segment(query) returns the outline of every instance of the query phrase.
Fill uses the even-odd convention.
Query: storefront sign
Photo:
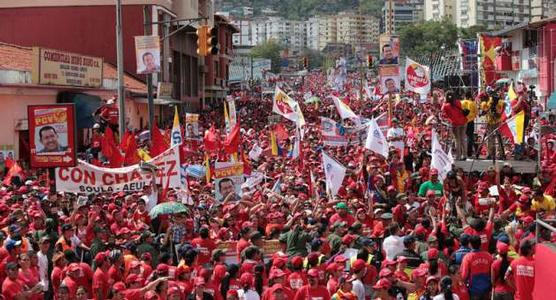
[[[55,170],[56,180],[56,187],[57,191],[88,194],[141,191],[143,187],[151,185],[152,181],[152,173],[147,170],[142,170],[139,164],[121,168],[103,168],[92,165],[80,160],[77,166],[72,168],[62,167]],[[179,152],[178,147],[173,147],[148,162],[157,167],[155,182],[160,184],[164,187],[175,188],[180,187],[179,156]]]
[[[157,98],[162,99],[170,99],[172,98],[173,88],[173,84],[170,82],[160,82],[158,83],[157,92]]]
[[[60,167],[72,167],[76,165],[76,137],[75,114],[75,108],[74,104],[53,104],[51,105],[32,105],[28,106],[29,140],[31,156],[30,158],[31,166],[35,168]]]
[[[101,87],[103,80],[103,58],[93,57],[50,49],[34,47],[33,52],[32,82],[36,84],[72,86],[89,87]]]

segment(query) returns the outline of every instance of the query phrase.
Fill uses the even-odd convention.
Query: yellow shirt
[[[499,123],[501,119],[502,114],[504,110],[504,102],[502,99],[498,100],[496,109],[497,113],[496,117],[489,111],[493,101],[491,97],[488,101],[482,102],[481,101],[480,107],[482,111],[487,113],[486,116],[487,121],[489,125],[493,125]]]
[[[543,197],[543,201],[532,200],[532,209],[536,211],[543,211],[550,212],[555,210],[556,208],[556,204],[553,197],[552,197],[548,195],[544,195]]]
[[[468,123],[474,121],[477,115],[477,109],[478,111],[477,105],[474,100],[466,99],[462,101],[461,102],[462,109],[466,109],[469,110],[469,114],[466,117],[468,121]]]

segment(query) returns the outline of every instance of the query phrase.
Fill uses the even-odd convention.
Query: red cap
[[[407,261],[408,259],[407,257],[403,256],[399,256],[397,259],[397,263],[402,263]]]
[[[436,194],[434,190],[427,190],[426,195],[426,197],[436,196]]]
[[[393,274],[392,270],[391,270],[388,268],[384,268],[380,270],[379,275],[380,278],[383,278],[391,276]]]
[[[348,259],[344,256],[342,255],[338,255],[334,258],[334,262],[337,263],[342,264],[346,262],[347,260]]]
[[[144,295],[143,299],[146,300],[152,300],[159,299],[158,294],[157,296],[156,292],[152,291],[147,291]]]
[[[254,278],[253,274],[249,273],[243,273],[240,278],[239,281],[240,281],[242,285],[249,285],[249,286],[253,285],[254,279]]]
[[[365,261],[361,259],[358,259],[354,261],[351,268],[354,272],[358,272],[364,269],[366,264],[365,265]]]
[[[396,191],[396,188],[392,185],[391,185],[387,187],[387,192]]]
[[[426,279],[426,284],[427,284],[432,281],[438,282],[439,281],[438,277],[434,276],[428,276]]]
[[[203,277],[196,277],[194,281],[194,285],[195,287],[200,286],[205,284],[205,281]]]
[[[428,273],[428,271],[423,268],[418,268],[414,270],[413,271],[411,274],[413,280],[415,280],[415,278],[422,277],[426,276]]]
[[[508,253],[509,249],[509,246],[505,243],[498,241],[496,244],[496,248],[498,253],[500,254],[504,254]]]
[[[169,265],[165,264],[159,264],[156,269],[157,272],[160,273],[165,273],[169,272]]]
[[[435,168],[431,168],[430,171],[430,175],[438,175],[438,170]]]
[[[168,295],[176,294],[181,296],[181,291],[179,287],[173,286],[175,287],[172,287],[168,288],[167,292],[167,296]]]
[[[100,265],[106,260],[107,256],[106,252],[100,252],[96,254],[95,258],[95,262],[98,267]]]
[[[191,272],[191,270],[189,266],[185,265],[182,265],[175,269],[175,275],[178,276],[182,274],[186,274]]]
[[[319,277],[319,273],[318,269],[314,268],[312,268],[308,270],[307,275],[309,277],[317,277],[317,278]]]
[[[269,279],[273,279],[282,277],[286,275],[281,269],[277,268],[272,268],[269,274]]]
[[[291,264],[294,266],[302,266],[303,264],[303,258],[300,256],[294,256],[291,260]]]
[[[529,197],[526,195],[521,195],[518,199],[518,201],[524,203],[528,203],[529,201]]]
[[[384,278],[383,278],[379,280],[378,280],[374,286],[373,285],[373,289],[377,289],[375,290],[382,289],[390,289],[391,285],[390,281],[388,279]]]
[[[396,265],[397,263],[397,261],[386,259],[385,259],[382,264],[383,264],[384,268],[386,266]]]
[[[82,268],[78,265],[80,264],[75,263],[71,263],[68,267],[68,272],[74,272],[82,270],[80,269]]]
[[[416,224],[415,231],[414,230],[415,234],[416,235],[422,235],[420,234],[424,235],[428,232],[427,231],[423,225],[419,224],[417,226]]]
[[[428,260],[434,259],[438,259],[439,253],[439,252],[436,248],[432,248],[427,251],[427,256]]]
[[[126,288],[126,287],[124,283],[122,282],[116,282],[112,287],[113,291],[117,292],[121,292],[127,289]]]
[[[229,289],[227,292],[227,296],[239,297],[237,290],[233,289]]]
[[[354,235],[349,234],[345,235],[342,239],[342,242],[343,244],[348,245],[352,243],[354,240],[355,242],[356,236]]]

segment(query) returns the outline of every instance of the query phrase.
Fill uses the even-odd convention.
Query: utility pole
[[[394,9],[394,5],[393,0],[388,0],[387,23],[387,31],[388,35],[392,35],[394,22],[393,21]]]
[[[120,139],[124,136],[126,128],[125,120],[125,97],[123,69],[123,49],[122,26],[122,7],[121,0],[117,0],[116,5],[116,35],[117,57],[117,77],[118,87],[117,92],[118,96],[119,118],[119,137]]]
[[[154,102],[153,95],[152,78],[152,74],[147,74],[147,95],[148,107],[149,127],[149,131],[151,131],[153,127],[154,121]],[[144,33],[145,35],[149,35],[149,6],[145,5],[144,8]],[[152,139],[152,133],[150,136],[151,136]]]

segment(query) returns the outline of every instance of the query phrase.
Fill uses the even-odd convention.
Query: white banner
[[[367,136],[365,144],[365,148],[370,150],[387,158],[389,153],[389,147],[385,137],[379,127],[374,117],[370,122],[368,129]]]
[[[409,58],[406,58],[405,77],[405,87],[406,91],[412,91],[419,94],[424,95],[428,94],[431,88],[430,71],[429,67],[420,64],[414,61]]]
[[[55,172],[56,180],[56,187],[57,191],[86,194],[113,193],[122,191],[127,192],[141,191],[143,187],[151,185],[152,181],[152,173],[140,169],[139,164],[120,168],[105,168],[92,165],[83,161],[79,160],[76,167],[66,168],[56,168]],[[176,188],[181,186],[180,181],[180,173],[179,150],[177,146],[169,149],[163,153],[147,162],[159,168],[156,172],[156,183],[161,184],[164,189],[167,185],[171,188]]]
[[[335,196],[341,186],[346,173],[346,168],[331,157],[323,151],[322,154],[322,160],[323,166],[325,173],[326,184],[327,190],[329,190],[332,196]]]
[[[432,146],[431,153],[432,151],[431,167],[437,169],[439,173],[439,179],[444,180],[448,172],[452,169],[452,165],[454,160],[450,153],[446,154],[446,153],[442,148],[440,142],[438,141],[438,137],[435,131],[433,129],[432,136]]]
[[[348,140],[346,130],[338,123],[331,119],[324,117],[320,117],[321,121],[321,132],[323,144],[329,146],[345,146],[348,144]]]

